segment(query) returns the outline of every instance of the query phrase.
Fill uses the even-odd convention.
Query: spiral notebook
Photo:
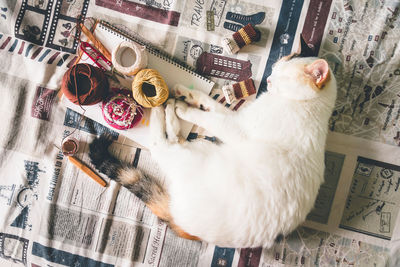
[[[131,35],[115,27],[104,21],[100,21],[94,30],[94,34],[99,41],[111,52],[121,41],[133,41],[146,46],[148,54],[148,68],[156,69],[163,77],[168,87],[171,88],[176,84],[181,84],[189,88],[199,90],[209,94],[214,85],[213,82],[201,76],[190,69],[182,65],[165,53],[153,47],[142,39]],[[86,109],[85,116],[98,122],[131,139],[143,146],[148,147],[149,141],[150,109],[145,109],[143,117],[140,123],[131,129],[125,130],[119,130],[112,128],[105,121],[102,115],[101,107],[101,103],[91,106],[82,106]],[[181,135],[186,138],[189,134],[193,126],[191,123],[181,120]],[[72,103],[63,96],[62,102],[69,108],[77,112],[82,114],[83,110],[79,106]],[[129,89],[131,88],[131,79],[120,80],[121,84]],[[91,63],[89,58],[82,57],[80,62]]]

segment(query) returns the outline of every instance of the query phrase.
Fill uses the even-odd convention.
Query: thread
[[[237,100],[247,97],[256,93],[256,90],[254,85],[254,81],[250,78],[240,82],[223,86],[222,89],[223,92],[227,103],[230,104]]]
[[[88,64],[81,63],[73,66],[65,73],[62,80],[61,89],[64,95],[73,103],[79,105],[93,105],[103,100],[107,92],[109,87],[107,78],[105,76],[103,71],[99,68]]]
[[[75,154],[79,149],[79,144],[78,140],[72,137],[70,137],[65,140],[65,141],[62,142],[62,153],[67,156],[71,156]]]
[[[115,69],[125,75],[130,76],[134,75],[140,70],[146,67],[148,62],[147,57],[146,48],[134,42],[123,41],[112,51],[112,62]]]
[[[108,124],[114,128],[121,130],[129,129],[133,127],[138,124],[141,119],[143,115],[143,110],[135,101],[131,96],[131,91],[127,90],[112,89],[114,93],[105,101],[103,101],[102,108],[103,117]]]
[[[152,69],[143,69],[137,73],[133,81],[132,86],[133,97],[141,106],[149,108],[158,106],[162,104],[167,100],[169,95],[169,91],[167,86],[164,80],[160,74],[156,70]]]
[[[233,54],[237,53],[240,49],[249,44],[253,42],[259,41],[261,37],[261,35],[260,31],[256,29],[253,25],[249,23],[247,25],[240,29],[232,35],[232,38],[225,38],[222,40],[222,44],[225,49],[228,53]]]

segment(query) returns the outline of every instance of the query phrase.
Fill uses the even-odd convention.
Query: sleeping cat
[[[263,94],[253,102],[235,113],[201,92],[178,85],[171,90],[176,99],[168,99],[165,109],[162,105],[151,110],[151,153],[167,177],[165,186],[142,174],[139,170],[121,163],[110,155],[107,149],[112,142],[103,136],[94,140],[90,146],[90,157],[93,164],[101,171],[133,192],[160,218],[166,222],[181,237],[206,241],[224,247],[271,247],[278,235],[287,235],[303,222],[313,206],[320,186],[323,181],[324,165],[324,151],[329,119],[336,99],[336,82],[325,59],[292,57],[288,56],[277,62],[268,81],[268,92]],[[217,144],[204,140],[183,143],[179,135],[178,117],[201,126],[217,137],[221,142]]]

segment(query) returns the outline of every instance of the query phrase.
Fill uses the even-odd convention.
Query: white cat
[[[314,58],[294,58],[286,57],[276,63],[268,80],[268,92],[263,94],[252,103],[236,112],[230,110],[199,91],[190,90],[178,85],[171,91],[175,97],[184,101],[169,99],[165,107],[152,108],[151,124],[152,144],[149,151],[165,173],[167,178],[166,185],[162,185],[144,175],[138,170],[122,164],[108,153],[107,148],[111,141],[103,137],[95,140],[90,146],[90,158],[97,168],[129,189],[145,202],[150,209],[182,237],[201,240],[225,247],[271,247],[279,234],[287,235],[303,222],[313,206],[320,186],[323,181],[325,141],[328,130],[328,123],[336,98],[336,83],[325,60]],[[183,143],[178,136],[179,124],[176,115],[183,119],[197,124],[216,136],[222,142],[217,144],[204,140]]]

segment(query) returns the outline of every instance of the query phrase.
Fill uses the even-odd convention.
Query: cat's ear
[[[323,59],[317,59],[312,63],[306,66],[305,69],[305,73],[310,76],[316,86],[320,89],[329,81],[330,77],[330,72],[328,63]]]

